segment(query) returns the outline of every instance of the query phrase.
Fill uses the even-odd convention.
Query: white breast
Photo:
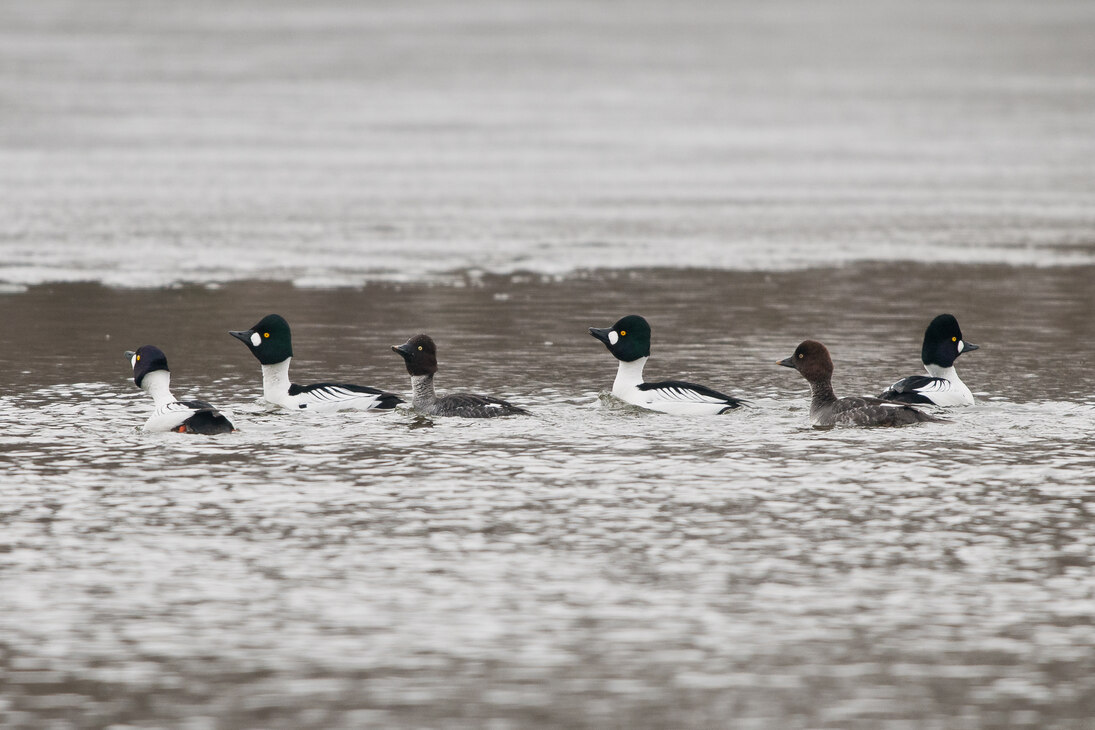
[[[961,406],[974,404],[974,399],[970,390],[958,376],[954,367],[944,368],[927,364],[925,368],[932,377],[938,378],[922,388],[918,388],[917,392],[921,393],[940,406]]]
[[[956,383],[949,381],[934,381],[926,387],[917,390],[927,397],[934,403],[941,406],[953,406],[972,405],[974,401],[972,394],[966,386],[960,381]]]

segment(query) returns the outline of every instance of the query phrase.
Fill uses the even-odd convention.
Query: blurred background
[[[43,2],[0,6],[0,279],[14,283],[89,279],[126,287],[270,277],[321,286],[355,284],[377,277],[421,278],[469,268],[561,272],[600,267],[679,266],[762,269],[874,259],[1037,264],[1091,262],[1095,190],[1095,11],[1088,2],[820,2],[364,2]]]

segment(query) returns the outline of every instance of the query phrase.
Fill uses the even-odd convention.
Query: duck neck
[[[643,383],[643,370],[648,357],[642,357],[630,362],[620,361],[613,387],[614,392],[632,389]]]
[[[291,385],[288,374],[291,357],[279,363],[268,365],[262,365],[263,385],[263,396],[265,400],[275,403],[285,400]]]
[[[155,405],[157,408],[172,402],[176,400],[171,393],[169,388],[170,384],[170,373],[165,370],[157,370],[147,373],[142,379],[142,388],[153,397]]]
[[[811,413],[815,412],[821,408],[837,401],[838,400],[832,387],[830,377],[822,380],[810,382],[812,395],[811,406]]]
[[[949,367],[945,367],[935,364],[924,363],[925,369],[931,377],[940,378],[953,382],[961,382],[953,365]]]
[[[412,403],[413,407],[418,408],[428,407],[436,402],[437,398],[434,388],[433,381],[433,374],[426,375],[417,375],[411,376],[412,392]]]

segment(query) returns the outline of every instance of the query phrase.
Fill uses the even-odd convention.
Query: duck
[[[433,381],[437,370],[436,345],[432,338],[425,334],[417,334],[401,345],[392,346],[392,350],[403,358],[412,385],[412,408],[423,415],[471,418],[490,418],[517,415],[530,415],[529,411],[504,400],[490,396],[462,393],[439,396],[435,393]]]
[[[291,383],[288,372],[293,353],[291,331],[288,322],[279,314],[268,314],[248,330],[228,331],[230,335],[244,343],[261,365],[263,382],[263,399],[279,407],[295,411],[328,412],[352,409],[378,413],[391,411],[404,400],[397,395],[371,386],[328,382],[300,385]]]
[[[812,395],[809,417],[811,425],[818,427],[851,426],[865,427],[886,426],[901,426],[942,420],[907,404],[870,397],[837,397],[831,383],[834,368],[831,356],[825,345],[815,340],[807,340],[800,343],[791,357],[778,361],[778,365],[794,369],[810,384]]]
[[[199,400],[178,401],[170,392],[170,372],[166,356],[160,348],[145,344],[134,351],[125,351],[124,356],[131,365],[135,385],[153,397],[155,409],[144,425],[144,430],[152,432],[175,432],[208,435],[231,433],[236,430],[230,418],[208,402]]]
[[[921,360],[928,375],[915,375],[904,378],[892,384],[877,397],[882,399],[914,404],[928,404],[945,407],[974,405],[975,400],[970,390],[959,377],[954,366],[956,359],[964,353],[980,349],[978,345],[968,342],[964,339],[957,320],[952,314],[940,314],[931,321],[926,329],[922,346]]]
[[[645,382],[643,376],[644,367],[650,355],[651,329],[646,319],[641,316],[632,314],[621,318],[610,328],[589,328],[590,335],[602,342],[619,363],[611,394],[627,403],[646,409],[674,415],[722,415],[744,406],[747,402],[702,385],[677,380]]]

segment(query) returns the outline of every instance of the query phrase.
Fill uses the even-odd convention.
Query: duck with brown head
[[[503,400],[489,396],[465,394],[436,395],[433,383],[434,376],[437,371],[436,346],[433,339],[423,333],[410,338],[406,343],[390,348],[403,358],[412,383],[412,406],[416,411],[425,415],[473,418],[489,418],[512,415],[529,415],[528,411]]]
[[[819,341],[807,340],[799,345],[792,356],[778,362],[782,366],[796,369],[810,385],[812,394],[810,413],[811,425],[819,427],[846,426],[901,426],[924,422],[935,422],[941,420],[905,404],[868,397],[853,397],[837,398],[831,383],[834,366],[828,349]]]

